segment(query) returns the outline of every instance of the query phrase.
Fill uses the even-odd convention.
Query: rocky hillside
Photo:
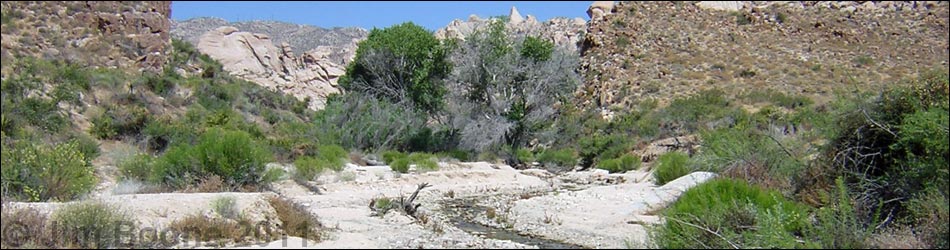
[[[343,75],[345,65],[335,63],[329,58],[327,52],[316,49],[305,52],[300,56],[295,55],[291,46],[285,42],[276,47],[268,35],[248,32],[240,32],[236,27],[224,26],[208,32],[201,36],[196,46],[199,51],[210,56],[221,63],[224,69],[234,75],[271,89],[275,89],[294,96],[301,100],[310,100],[308,104],[311,109],[322,109],[329,94],[340,92],[337,86],[337,79]]]
[[[847,88],[870,89],[901,78],[916,75],[918,70],[933,67],[948,67],[948,4],[943,2],[743,2],[645,2],[597,3],[588,13],[593,15],[584,43],[582,54],[582,71],[586,72],[585,86],[578,91],[579,102],[594,107],[605,107],[615,104],[623,106],[644,98],[658,98],[661,104],[676,96],[684,96],[704,89],[719,88],[736,95],[755,90],[771,89],[809,96],[820,102],[833,96],[834,91]]]
[[[297,24],[275,21],[228,22],[224,19],[211,17],[200,17],[178,22],[173,21],[171,31],[173,37],[180,38],[193,44],[197,44],[201,36],[207,32],[223,26],[232,26],[242,31],[265,34],[269,36],[275,44],[287,43],[299,53],[315,49],[326,52],[332,61],[343,66],[352,58],[356,48],[356,43],[368,36],[368,31],[358,27],[337,27],[329,29],[309,25]]]
[[[4,1],[2,5],[2,51],[0,57],[5,66],[14,58],[29,56],[50,59],[64,59],[68,61],[87,65],[126,68],[143,68],[150,71],[160,71],[167,58],[166,50],[170,45],[170,1],[114,2],[52,2],[34,2]]]
[[[567,46],[573,49],[580,45],[583,38],[587,23],[583,19],[579,17],[571,19],[565,18],[553,18],[544,22],[537,20],[535,16],[530,15],[522,16],[516,8],[512,7],[509,15],[507,19],[506,28],[514,34],[538,36],[549,40],[560,46]],[[471,15],[467,21],[456,19],[444,27],[435,32],[436,37],[440,39],[453,38],[457,38],[461,39],[477,30],[481,30],[488,27],[490,19],[483,19],[475,15]]]

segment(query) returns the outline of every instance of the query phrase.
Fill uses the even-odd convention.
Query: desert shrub
[[[107,107],[104,113],[97,117],[93,118],[90,133],[101,139],[112,139],[116,136],[121,135],[137,135],[145,126],[149,119],[149,112],[143,107],[131,105],[113,105]]]
[[[33,208],[21,208],[17,209],[9,208],[4,208],[0,214],[2,214],[2,219],[0,219],[0,232],[4,232],[2,239],[0,239],[0,244],[4,249],[15,248],[28,248],[51,247],[55,247],[52,237],[49,236],[49,231],[47,228],[47,216]]]
[[[399,158],[389,163],[391,169],[394,171],[401,173],[408,173],[410,161],[407,156],[406,158]]]
[[[472,159],[471,152],[459,149],[452,149],[454,150],[450,150],[437,153],[439,156],[444,157],[449,157],[464,162],[470,161]]]
[[[130,242],[123,243],[121,236],[126,234],[117,233],[116,229],[122,232],[135,232],[136,228],[134,217],[130,214],[111,204],[93,201],[87,201],[68,205],[57,210],[52,216],[52,220],[59,228],[62,234],[58,235],[67,246],[90,248],[112,248],[124,246]]]
[[[425,171],[431,171],[438,170],[439,166],[437,162],[438,158],[432,154],[422,153],[416,152],[409,155],[407,158],[412,164],[416,164],[418,170]]]
[[[240,215],[240,211],[238,210],[235,197],[230,196],[224,196],[213,199],[211,203],[212,210],[217,214],[224,218],[232,219],[236,219]]]
[[[394,103],[409,102],[416,108],[430,113],[441,109],[445,90],[440,80],[451,71],[451,65],[447,60],[447,50],[432,33],[411,22],[407,22],[382,29],[372,29],[366,39],[359,43],[354,61],[347,66],[346,73],[339,81],[341,86],[348,91],[362,93]]]
[[[117,163],[117,167],[120,171],[120,175],[125,179],[132,180],[148,180],[153,170],[153,165],[156,159],[152,156],[147,154],[136,154],[123,159],[119,159]]]
[[[330,169],[337,171],[342,170],[345,161],[348,157],[348,153],[341,146],[335,145],[318,145],[318,151],[319,157],[326,160],[331,164]]]
[[[534,162],[535,158],[533,154],[530,150],[522,148],[516,151],[516,157],[519,162],[524,163],[529,163]]]
[[[325,159],[320,157],[303,156],[297,158],[294,163],[295,169],[295,178],[302,180],[313,180],[317,176],[323,172],[327,170],[335,169],[332,163]]]
[[[99,142],[90,136],[84,133],[75,133],[71,135],[69,141],[74,141],[77,145],[78,150],[84,155],[86,159],[92,160],[99,156],[101,152],[99,146]]]
[[[801,142],[792,137],[781,139],[749,127],[745,122],[731,129],[723,128],[700,133],[702,140],[701,144],[703,149],[695,158],[694,168],[702,170],[720,173],[731,177],[743,179],[755,184],[778,189],[788,194],[793,188],[790,183],[798,176],[805,166],[799,158],[804,147],[800,147]]]
[[[690,157],[684,153],[676,151],[669,152],[662,155],[657,159],[656,168],[653,174],[657,185],[661,185],[680,177],[690,173],[690,169],[688,161]]]
[[[794,248],[805,247],[817,247],[816,243],[799,239],[809,229],[808,212],[807,207],[787,200],[779,193],[751,185],[741,180],[729,179],[714,179],[690,189],[683,193],[677,201],[662,211],[666,219],[664,223],[651,229],[650,238],[660,248],[745,248],[768,247]]]
[[[253,225],[248,221],[242,219],[236,222],[230,219],[218,218],[210,218],[207,216],[199,214],[193,214],[181,219],[173,221],[169,225],[169,229],[181,234],[177,239],[192,240],[203,242],[207,242],[219,240],[227,240],[239,243],[244,242],[250,231],[246,228]]]
[[[661,112],[661,126],[666,127],[674,134],[678,134],[697,131],[701,128],[710,128],[710,125],[715,125],[711,128],[723,127],[742,119],[742,112],[732,105],[732,103],[725,97],[725,93],[722,90],[716,89],[705,90],[693,95],[683,98],[676,98],[665,108]]]
[[[265,164],[272,160],[272,155],[246,132],[240,131],[231,131],[212,128],[202,135],[194,149],[196,158],[206,172],[223,177],[228,182],[234,184],[258,184],[265,169]]]
[[[198,161],[192,146],[188,145],[180,145],[169,148],[154,164],[148,180],[154,183],[161,183],[174,188],[183,188],[188,185],[194,183],[206,174]]]
[[[67,142],[51,146],[43,145],[36,145],[27,141],[22,141],[9,146],[3,146],[2,151],[2,170],[3,196],[32,201],[57,200],[61,201],[70,200],[88,192],[95,186],[96,180],[93,167],[79,149],[76,142]]]
[[[555,149],[548,149],[541,152],[537,157],[537,161],[546,164],[554,164],[558,166],[567,167],[574,167],[577,163],[577,158],[574,151],[570,149],[564,148],[566,149],[553,150]]]
[[[382,156],[385,163],[389,164],[398,159],[399,159],[407,157],[407,154],[397,151],[390,150],[382,153]]]
[[[950,83],[946,70],[928,72],[915,79],[888,89],[876,96],[851,100],[836,113],[827,134],[832,136],[822,158],[846,176],[845,180],[855,191],[856,209],[864,220],[869,220],[878,209],[899,218],[905,218],[912,213],[906,209],[907,202],[880,202],[891,200],[908,201],[928,188],[948,189],[948,163],[950,156],[947,135],[948,113],[950,109]]]
[[[611,173],[621,173],[639,168],[641,162],[640,161],[640,157],[628,154],[624,154],[623,156],[617,158],[600,161],[597,165],[597,168],[607,170]]]
[[[420,129],[424,128],[426,123],[425,114],[417,111],[402,104],[395,104],[356,93],[349,93],[345,96],[328,98],[327,104],[324,110],[317,112],[313,120],[314,126],[325,130],[321,136],[324,143],[333,142],[347,148],[359,149],[369,151],[405,148],[412,136],[417,134]]]
[[[280,227],[287,235],[310,239],[318,242],[323,240],[325,233],[322,225],[314,216],[310,214],[307,208],[282,198],[272,196],[268,200],[270,204],[275,210],[281,223]]]
[[[829,204],[818,209],[816,215],[816,221],[813,232],[809,233],[823,248],[834,249],[853,249],[868,248],[866,241],[874,229],[872,228],[867,228],[863,221],[856,212],[848,190],[844,183],[843,179],[839,178],[835,180],[836,188],[834,194],[830,196],[833,200],[826,202]]]
[[[211,175],[221,176],[228,185],[237,186],[263,184],[266,163],[272,160],[272,156],[261,143],[251,138],[249,134],[243,131],[226,130],[218,128],[210,128],[198,139],[197,146],[181,145],[172,147],[157,161],[151,175],[150,181],[163,183],[175,188],[182,188],[204,177]]]
[[[950,218],[950,200],[949,202],[946,194],[935,188],[929,188],[909,201],[908,207],[912,214],[911,218],[909,222],[916,226],[919,232],[918,236],[929,248],[938,249],[943,249],[948,247],[950,243],[948,237],[950,234],[950,224],[947,223]]]

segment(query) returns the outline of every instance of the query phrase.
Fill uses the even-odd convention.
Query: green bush
[[[850,198],[849,191],[845,185],[843,179],[839,177],[835,182],[837,191],[832,195],[833,200],[826,206],[818,209],[816,217],[817,221],[813,231],[808,234],[824,248],[829,249],[859,249],[871,247],[866,242],[874,228],[868,228],[862,222],[855,210],[852,199]]]
[[[529,163],[534,162],[535,158],[531,151],[527,149],[521,148],[520,148],[516,150],[516,157],[520,163]]]
[[[605,160],[602,161],[597,164],[597,168],[607,170],[611,173],[622,173],[630,170],[634,170],[639,168],[641,162],[639,157],[630,154],[626,154],[617,158]]]
[[[418,170],[423,171],[431,171],[438,170],[439,166],[437,162],[438,158],[432,154],[422,153],[416,152],[409,155],[407,158],[411,163],[416,164]]]
[[[2,191],[5,196],[31,201],[43,201],[52,200],[65,201],[73,199],[92,190],[97,180],[94,174],[94,168],[80,151],[76,142],[61,143],[53,146],[37,145],[24,141],[2,148]]]
[[[817,247],[814,242],[799,240],[799,236],[803,235],[809,230],[808,207],[787,200],[777,192],[763,189],[749,184],[741,180],[729,179],[715,179],[688,189],[671,205],[662,211],[666,222],[651,229],[650,238],[660,248],[740,248],[775,247],[784,248]]]
[[[121,232],[132,233],[136,232],[136,224],[132,215],[112,205],[101,202],[87,201],[74,204],[67,205],[55,212],[52,217],[53,222],[59,226],[61,240],[65,241],[65,245],[86,248],[114,248],[122,246],[127,247],[130,239],[120,237],[127,234],[116,233],[116,229]]]
[[[198,140],[197,146],[179,145],[169,148],[166,152],[155,164],[149,181],[162,183],[177,188],[182,188],[210,175],[215,175],[221,177],[230,185],[251,185],[264,184],[265,164],[271,161],[274,157],[261,144],[244,131],[227,130],[218,128],[209,128]]]
[[[690,169],[688,165],[689,156],[684,153],[676,151],[670,152],[661,155],[657,160],[657,165],[654,174],[655,180],[657,185],[661,185],[680,177],[690,173]]]
[[[118,135],[137,135],[145,126],[149,119],[149,113],[145,108],[137,106],[127,105],[116,105],[107,107],[105,113],[97,117],[93,118],[90,133],[101,139],[112,139]]]
[[[554,164],[558,166],[567,167],[571,167],[576,166],[577,162],[575,154],[573,150],[564,148],[564,149],[555,150],[551,149],[545,150],[538,155],[537,160],[542,163],[549,164]]]
[[[217,214],[224,218],[231,219],[237,219],[240,214],[240,212],[237,207],[236,199],[232,196],[224,196],[213,199],[211,203],[212,210]]]
[[[450,151],[439,152],[438,154],[443,157],[450,157],[458,160],[464,162],[470,161],[471,159],[471,153],[467,151],[458,149],[448,150]]]
[[[258,184],[265,170],[265,164],[272,160],[273,156],[247,133],[242,131],[233,131],[211,128],[200,137],[198,144],[194,147],[196,159],[207,172],[221,177],[232,184]]]
[[[326,160],[331,164],[330,169],[337,171],[341,171],[349,155],[347,151],[341,147],[337,145],[320,145],[318,148],[318,153],[321,158]]]
[[[408,158],[399,158],[389,163],[392,170],[401,173],[408,173],[409,168],[409,164],[410,162]]]
[[[76,133],[70,136],[70,141],[75,141],[80,152],[82,152],[86,159],[92,160],[98,157],[101,152],[99,146],[99,142],[90,136],[84,133]]]
[[[148,180],[152,173],[155,160],[153,156],[146,154],[136,154],[124,159],[118,159],[117,166],[120,171],[122,177],[126,179],[139,180]]]
[[[408,157],[407,156],[407,154],[401,152],[390,150],[382,153],[382,156],[385,163],[390,164],[396,160],[400,159]]]
[[[302,157],[298,157],[294,163],[295,169],[295,178],[307,181],[312,180],[325,171],[335,169],[333,164],[327,160],[323,158],[317,157],[304,156]]]

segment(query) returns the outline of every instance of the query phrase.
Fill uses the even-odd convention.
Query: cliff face
[[[79,1],[19,2],[6,1],[2,3],[3,22],[2,50],[0,56],[5,64],[15,57],[31,56],[49,59],[61,59],[86,65],[141,69],[154,72],[160,71],[167,58],[167,48],[171,47],[170,34],[170,1],[113,2]]]
[[[657,98],[662,104],[676,96],[682,96],[704,89],[719,88],[736,95],[755,90],[770,89],[817,98],[819,102],[828,98],[836,89],[873,88],[933,67],[948,67],[948,3],[942,2],[735,2],[623,2],[593,13],[598,15],[591,20],[582,48],[582,70],[586,75],[585,84],[576,94],[580,103],[596,107],[615,105],[624,106],[638,99]]]

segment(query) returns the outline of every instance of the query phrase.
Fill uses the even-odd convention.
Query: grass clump
[[[63,240],[63,246],[89,248],[105,248],[128,247],[123,245],[121,236],[126,234],[117,233],[116,229],[122,232],[135,232],[136,226],[133,216],[112,205],[101,202],[88,201],[69,205],[59,209],[52,216],[53,221],[59,228],[61,235],[54,235]]]
[[[537,156],[537,161],[538,161],[544,164],[553,164],[558,166],[569,167],[574,167],[577,163],[577,158],[573,150],[565,148],[566,149],[553,150],[551,149],[545,150]]]
[[[657,159],[656,168],[653,174],[657,185],[662,185],[682,176],[689,174],[690,170],[688,163],[689,156],[684,153],[676,151],[669,152],[662,155]]]
[[[634,170],[639,168],[641,163],[640,158],[636,156],[629,154],[625,154],[622,156],[617,158],[605,160],[602,161],[597,164],[597,168],[607,170],[611,173],[622,173],[630,170]]]
[[[275,210],[281,222],[280,227],[283,232],[290,236],[294,236],[312,240],[319,242],[323,240],[325,233],[323,230],[323,226],[315,217],[310,214],[306,208],[282,198],[273,196],[268,199],[270,204]]]
[[[651,235],[653,241],[659,248],[741,248],[770,247],[793,248],[816,245],[812,242],[800,243],[799,238],[808,229],[808,212],[807,207],[785,199],[780,193],[751,185],[741,180],[729,179],[715,179],[687,190],[676,202],[663,211],[667,222],[656,227]]]
[[[240,211],[238,210],[235,197],[230,196],[225,196],[214,199],[211,203],[211,206],[214,212],[224,218],[232,219],[236,219],[240,215]]]

